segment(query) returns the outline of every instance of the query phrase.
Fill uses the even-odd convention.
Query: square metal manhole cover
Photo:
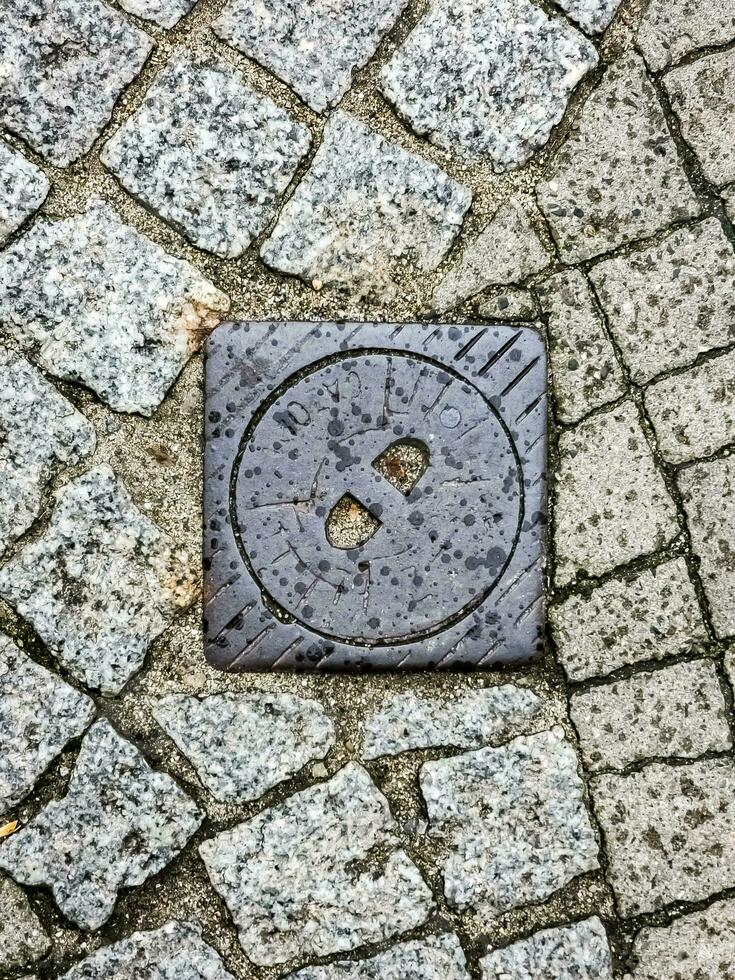
[[[546,357],[541,334],[527,327],[250,322],[221,325],[209,339],[206,366],[204,535],[206,656],[212,664],[227,670],[309,668],[354,669],[483,667],[532,657],[542,650],[546,496]]]

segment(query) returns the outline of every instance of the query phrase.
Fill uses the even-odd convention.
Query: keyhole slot
[[[410,438],[404,438],[391,443],[372,463],[373,467],[387,481],[404,495],[408,496],[423,476],[429,464],[430,458],[429,450],[425,443],[419,440]]]
[[[350,494],[346,492],[331,509],[325,524],[325,531],[327,539],[332,546],[339,549],[346,550],[362,547],[381,527],[382,522],[377,518],[358,500]]]

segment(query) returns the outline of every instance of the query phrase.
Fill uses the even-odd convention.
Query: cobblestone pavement
[[[267,0],[0,0],[0,974],[10,980],[277,980],[733,980],[735,976],[735,252],[735,9],[730,0]],[[550,526],[546,567],[549,627],[544,657],[503,671],[376,674],[222,673],[205,663],[201,622],[203,339],[222,319],[425,321],[427,337],[437,320],[472,326],[465,350],[495,325],[533,323],[548,337]]]

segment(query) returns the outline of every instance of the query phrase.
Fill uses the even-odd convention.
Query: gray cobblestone
[[[165,28],[172,28],[194,5],[197,0],[119,0],[120,6],[128,12],[145,20],[149,20]]]
[[[465,965],[465,957],[456,935],[448,934],[440,936],[430,936],[425,939],[396,945],[386,952],[367,960],[359,961],[342,961],[322,967],[310,967],[289,976],[289,980],[470,980]]]
[[[605,30],[612,20],[622,0],[559,0],[559,6],[588,33],[596,34]]]
[[[649,66],[653,71],[658,71],[681,59],[684,55],[706,46],[723,44],[735,38],[735,15],[728,0],[698,0],[697,4],[689,0],[651,0],[647,7],[637,35],[637,40]]]
[[[8,878],[0,876],[0,969],[7,971],[26,966],[41,959],[51,949],[51,941],[31,908],[27,898],[21,889]]]
[[[515,288],[504,289],[500,288],[489,290],[478,298],[477,311],[479,316],[488,319],[535,321],[538,317],[538,305],[534,296],[530,290]]]
[[[485,957],[481,962],[483,980],[572,980],[613,980],[612,959],[604,927],[597,916],[568,926],[544,930]]]
[[[0,245],[30,217],[43,203],[51,186],[43,171],[0,139]]]

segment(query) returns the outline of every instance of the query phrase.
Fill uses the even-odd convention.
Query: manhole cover
[[[223,669],[304,668],[403,668],[481,666],[535,656],[542,644],[546,426],[546,362],[541,336],[530,328],[359,324],[242,323],[222,325],[209,340],[207,362],[204,558],[207,659]]]

